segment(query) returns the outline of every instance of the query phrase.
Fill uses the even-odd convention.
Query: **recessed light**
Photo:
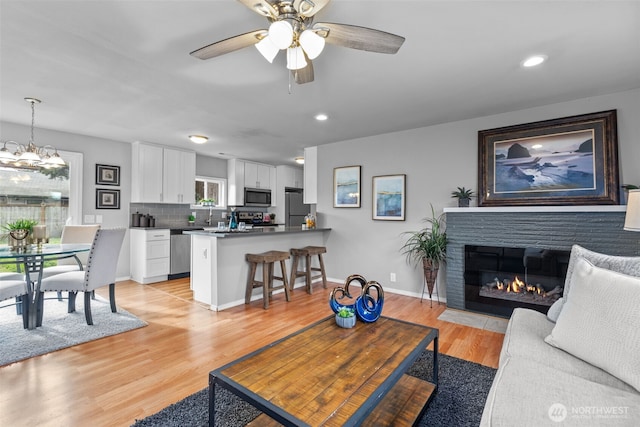
[[[297,157],[294,159],[296,163],[300,164],[304,164],[305,161],[304,157]]]
[[[547,56],[545,55],[534,55],[527,58],[523,61],[522,61],[521,65],[526,68],[538,66],[547,60]]]
[[[321,113],[316,115],[315,118],[318,121],[324,121],[328,119],[328,116],[325,114]]]
[[[194,143],[199,144],[203,144],[207,142],[208,141],[208,137],[201,135],[189,135],[189,139]]]

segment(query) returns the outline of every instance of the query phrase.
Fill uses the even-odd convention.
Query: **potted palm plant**
[[[473,190],[462,187],[457,187],[457,190],[452,192],[451,195],[452,198],[458,198],[458,207],[468,207],[470,200],[473,196]]]
[[[433,206],[431,206],[431,217],[427,217],[421,220],[429,225],[419,231],[405,232],[404,234],[409,236],[401,250],[406,257],[408,263],[418,265],[422,264],[423,268],[424,277],[430,297],[431,298],[436,281],[440,265],[446,261],[446,247],[448,242],[445,230],[444,214],[436,216]]]

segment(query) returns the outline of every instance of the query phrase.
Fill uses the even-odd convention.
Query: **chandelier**
[[[4,141],[2,149],[0,149],[0,163],[15,167],[35,168],[39,167],[48,168],[55,168],[65,166],[65,163],[58,153],[56,148],[50,145],[39,147],[35,145],[34,140],[35,110],[35,104],[41,103],[40,99],[32,98],[23,98],[31,104],[31,130],[29,142],[26,146],[17,142],[12,140]],[[13,151],[8,150],[7,145],[14,146]]]

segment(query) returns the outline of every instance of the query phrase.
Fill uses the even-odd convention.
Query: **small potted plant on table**
[[[341,307],[336,314],[335,318],[337,325],[343,328],[353,328],[356,323],[356,319],[355,314],[353,309],[346,307]]]
[[[33,226],[37,224],[38,222],[34,220],[24,219],[18,219],[18,220],[5,224],[2,228],[9,237],[8,245],[14,249],[19,249],[26,246],[28,243],[28,236],[33,232]]]

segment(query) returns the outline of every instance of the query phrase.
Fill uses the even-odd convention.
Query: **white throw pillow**
[[[640,391],[640,278],[630,276],[597,267],[583,259],[578,259],[572,273],[572,286],[553,330],[545,339],[548,344],[561,349],[587,362],[604,370]]]
[[[608,255],[592,251],[578,245],[573,245],[571,252],[565,281],[563,297],[557,300],[550,308],[547,314],[548,319],[553,322],[556,322],[564,304],[566,301],[569,290],[572,284],[572,274],[576,263],[580,258],[585,259],[595,266],[616,272],[622,273],[627,275],[640,277],[640,257],[628,257]]]

